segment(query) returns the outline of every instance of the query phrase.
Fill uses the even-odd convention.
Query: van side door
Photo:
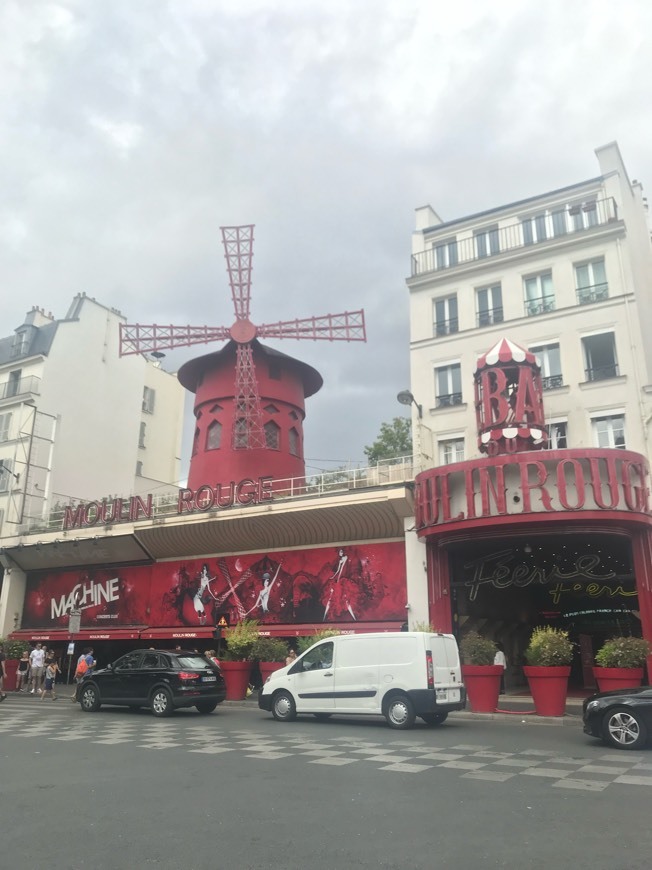
[[[312,649],[299,658],[290,670],[291,689],[294,696],[298,712],[329,711],[333,709],[335,704],[334,683],[334,641],[325,641]]]

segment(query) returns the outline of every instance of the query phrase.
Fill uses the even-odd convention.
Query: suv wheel
[[[195,705],[197,710],[200,714],[210,714],[215,710],[218,705],[218,701],[207,701],[205,702],[201,702]]]
[[[87,713],[99,711],[101,704],[99,693],[97,689],[94,685],[90,684],[83,687],[80,694],[81,694],[80,701],[82,711]]]
[[[155,689],[151,697],[150,704],[151,710],[154,716],[161,717],[165,717],[170,716],[173,711],[173,703],[171,694],[168,689],[162,687]]]

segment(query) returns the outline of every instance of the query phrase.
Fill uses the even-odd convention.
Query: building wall
[[[642,328],[652,304],[652,257],[640,186],[631,186],[615,143],[597,152],[604,177],[445,225],[430,206],[418,210],[413,245],[413,275],[408,281],[410,296],[412,393],[425,410],[420,437],[426,443],[434,464],[440,463],[439,441],[465,438],[465,459],[478,454],[473,388],[473,375],[478,357],[505,336],[527,348],[559,343],[563,385],[544,391],[544,407],[548,422],[567,422],[568,447],[597,446],[592,420],[596,417],[624,414],[626,447],[650,456],[648,429],[652,405],[646,387],[650,380],[650,349]],[[551,212],[596,200],[596,225],[525,245],[521,219],[547,212],[547,234],[552,235]],[[606,379],[592,380],[594,373],[587,374],[586,340],[605,333],[614,333],[617,369]],[[608,296],[585,304],[578,303],[576,266],[603,259]],[[523,279],[546,272],[551,274],[555,309],[528,316]],[[462,403],[438,408],[435,369],[458,363],[461,367]],[[479,326],[476,290],[501,285],[503,321]],[[456,296],[458,331],[437,335],[434,311],[435,301]],[[478,257],[476,234],[498,226],[501,253]],[[434,252],[456,238],[458,263],[440,268],[450,250]],[[589,221],[583,209],[577,219]],[[566,221],[576,219],[566,210]]]

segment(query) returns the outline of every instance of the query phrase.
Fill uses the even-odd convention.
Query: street
[[[619,752],[583,735],[578,719],[577,728],[452,718],[439,729],[420,725],[408,732],[390,730],[381,719],[334,719],[321,723],[307,716],[283,725],[254,707],[222,706],[209,717],[182,710],[169,719],[154,719],[149,712],[109,708],[88,715],[65,699],[54,702],[11,696],[0,708],[0,735],[2,828],[0,867],[25,868],[120,870],[137,866],[167,868],[319,868],[546,867],[633,870],[649,866],[652,843],[649,806],[652,795],[652,751]]]

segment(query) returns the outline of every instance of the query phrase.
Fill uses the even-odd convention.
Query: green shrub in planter
[[[424,622],[416,622],[410,630],[416,632],[435,633],[435,630],[431,623]]]
[[[31,646],[28,642],[21,640],[12,640],[0,638],[0,644],[3,646],[5,655],[8,660],[16,659],[20,659],[23,652],[31,650]]]
[[[229,630],[227,638],[227,645],[226,654],[222,657],[227,661],[245,661],[251,658],[251,651],[259,636],[259,622],[256,620],[247,620],[245,619]]]
[[[300,655],[314,644],[320,641],[330,637],[338,636],[341,633],[337,630],[331,629],[324,629],[310,636],[298,638],[297,647],[297,654]]]
[[[570,664],[573,656],[573,645],[569,639],[568,632],[547,626],[534,629],[528,647],[525,651],[525,658],[529,666],[559,667]]]
[[[286,642],[281,639],[263,636],[259,636],[253,645],[249,658],[261,662],[285,662],[288,652],[288,648]]]
[[[474,631],[469,631],[462,639],[460,645],[460,650],[463,664],[475,666],[493,665],[495,656],[497,649],[497,645],[491,640],[483,637]]]
[[[646,639],[631,637],[615,637],[606,641],[596,655],[595,659],[598,666],[606,668],[617,668],[636,669],[641,668],[645,665],[647,656],[650,652],[650,645]]]

